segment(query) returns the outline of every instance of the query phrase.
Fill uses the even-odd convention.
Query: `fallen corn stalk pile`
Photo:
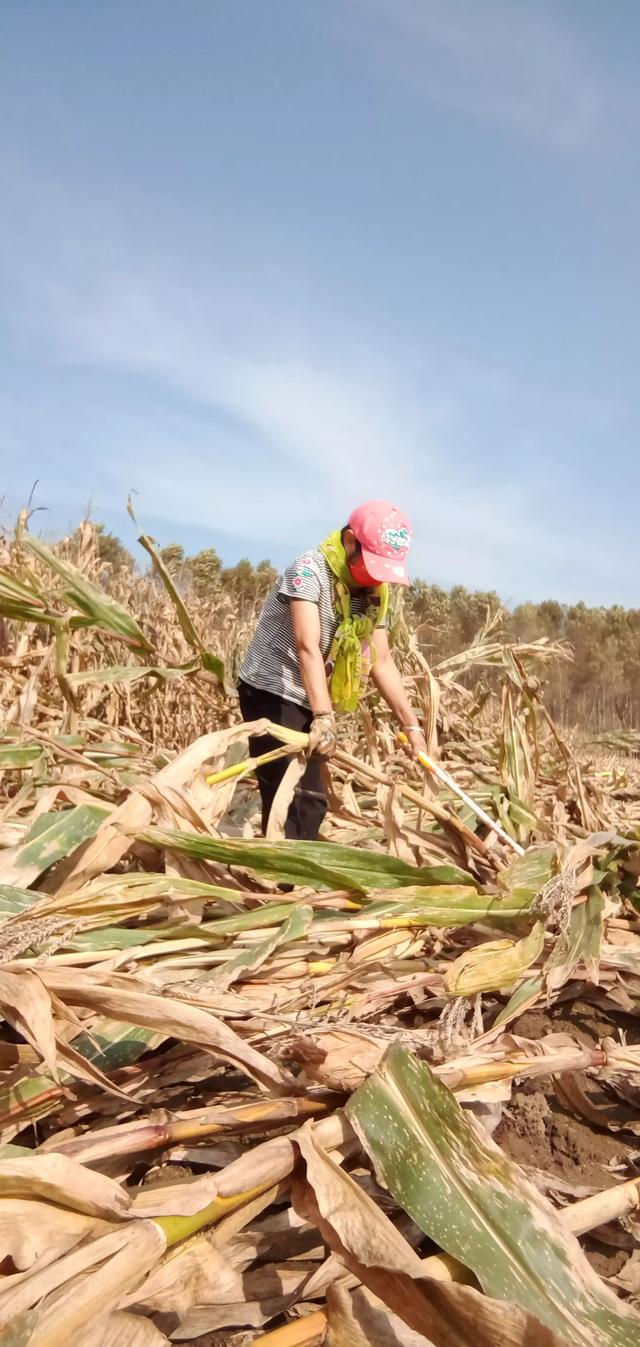
[[[168,754],[136,733],[131,701],[124,726],[94,696],[88,666],[108,641],[145,633],[143,623],[84,589],[66,561],[61,587],[46,590],[43,552],[33,572],[12,563],[4,574],[5,615],[12,623],[7,651],[0,821],[0,1339],[4,1347],[103,1347],[200,1341],[208,1347],[321,1344],[616,1345],[638,1344],[639,1144],[640,847],[635,790],[579,761],[545,714],[535,669],[555,653],[543,644],[505,648],[489,623],[469,650],[432,672],[409,633],[397,631],[405,673],[423,704],[431,751],[526,851],[516,858],[451,797],[406,763],[379,708],[367,708],[332,764],[327,841],[309,845],[283,841],[282,824],[303,763],[304,736],[287,735],[291,762],[264,840],[256,839],[256,787],[245,768],[247,728],[229,723]],[[164,690],[200,676],[210,718],[206,661],[195,674],[165,664]],[[42,655],[35,593],[58,648]]]

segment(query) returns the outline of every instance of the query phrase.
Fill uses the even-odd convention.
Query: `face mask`
[[[364,588],[377,588],[378,582],[371,577],[368,572],[361,553],[360,552],[349,560],[349,569],[354,580],[357,585]]]

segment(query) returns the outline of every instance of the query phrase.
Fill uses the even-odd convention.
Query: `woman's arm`
[[[290,603],[293,632],[296,645],[302,682],[314,715],[332,713],[332,706],[321,647],[321,630],[319,609],[316,604],[308,600],[292,599]]]
[[[393,659],[389,646],[387,633],[384,628],[375,628],[372,641],[374,655],[371,672],[372,679],[376,687],[389,706],[402,728],[408,733],[412,753],[414,758],[419,751],[426,751],[426,742],[421,730],[408,728],[417,725],[417,718],[405,690],[401,676]]]

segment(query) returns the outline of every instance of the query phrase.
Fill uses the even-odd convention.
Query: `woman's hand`
[[[310,755],[314,754],[326,758],[330,758],[337,749],[337,731],[335,718],[332,712],[323,712],[315,715],[312,721],[309,733],[309,751]]]
[[[419,753],[427,753],[427,744],[423,732],[419,726],[408,726],[403,729],[403,733],[406,735],[408,742],[408,750],[415,761],[418,757]]]

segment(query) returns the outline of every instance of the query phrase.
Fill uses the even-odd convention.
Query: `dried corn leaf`
[[[38,1303],[38,1316],[35,1331],[29,1341],[29,1347],[67,1347],[68,1340],[94,1323],[97,1317],[104,1316],[116,1309],[127,1292],[142,1281],[148,1271],[162,1256],[166,1248],[166,1238],[158,1225],[150,1220],[131,1223],[121,1230],[102,1237],[73,1251],[47,1269],[37,1273],[14,1291],[0,1297],[0,1325],[10,1326],[11,1318]]]
[[[204,1047],[239,1066],[258,1081],[280,1093],[295,1090],[295,1083],[288,1074],[242,1039],[223,1022],[206,1010],[168,996],[159,996],[137,988],[133,979],[115,977],[107,982],[76,973],[72,974],[46,966],[41,973],[46,986],[71,1005],[91,1007],[104,1014],[117,1015],[135,1025],[141,1025]]]
[[[65,1347],[170,1347],[169,1340],[149,1319],[120,1311],[116,1311],[94,1321],[90,1325],[85,1324],[66,1341]]]
[[[6,1019],[17,1028],[42,1057],[54,1080],[59,1081],[56,1047],[56,1038],[50,997],[36,974],[26,969],[18,974],[0,968],[0,1007]]]
[[[34,537],[24,534],[20,538],[21,546],[26,547],[63,581],[63,588],[56,597],[60,598],[71,607],[75,608],[94,624],[106,632],[119,637],[133,646],[148,651],[153,649],[138,624],[122,606],[87,579],[77,567]],[[82,625],[82,619],[72,619],[72,625]]]
[[[2,1197],[32,1199],[55,1204],[78,1212],[108,1220],[118,1220],[126,1217],[130,1204],[129,1196],[120,1185],[107,1177],[86,1168],[73,1159],[53,1153],[40,1154],[24,1158],[0,1160],[0,1203]]]
[[[430,1347],[429,1340],[409,1327],[386,1307],[380,1299],[362,1287],[350,1292],[338,1281],[327,1289],[327,1331],[325,1340],[327,1347]]]
[[[87,1237],[96,1229],[97,1217],[48,1203],[45,1207],[40,1200],[29,1200],[9,1197],[3,1194],[0,1198],[0,1262],[6,1270],[0,1283],[1,1292],[11,1288],[35,1271],[47,1266]],[[12,1265],[14,1272],[8,1270]]]

